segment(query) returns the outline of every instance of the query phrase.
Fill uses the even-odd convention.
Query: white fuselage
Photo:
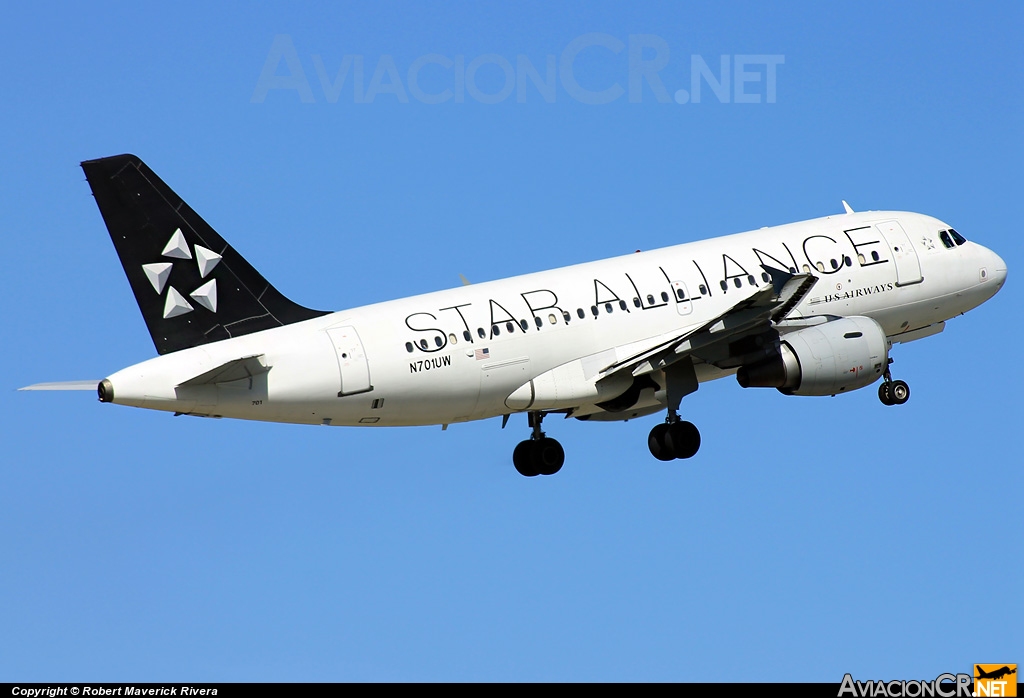
[[[110,375],[115,403],[190,414],[293,423],[383,426],[441,424],[486,418],[517,411],[505,402],[521,385],[546,372],[579,358],[590,373],[721,314],[768,282],[761,265],[815,274],[820,280],[790,316],[869,316],[892,338],[944,321],[979,305],[999,291],[1007,268],[997,254],[971,242],[947,249],[937,235],[950,227],[929,216],[903,212],[861,212],[811,220],[345,310],[311,320],[167,354]],[[215,383],[181,385],[222,365],[250,356],[269,370]],[[701,382],[730,374],[708,364],[696,365]],[[592,404],[572,405],[577,417],[602,411]],[[657,406],[652,390],[645,404]]]

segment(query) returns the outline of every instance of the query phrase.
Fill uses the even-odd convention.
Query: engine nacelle
[[[778,353],[767,360],[739,368],[736,378],[742,387],[774,387],[786,394],[819,396],[832,395],[864,387],[876,381],[884,372],[888,364],[888,340],[880,325],[869,317],[852,316],[793,331],[782,335]]]

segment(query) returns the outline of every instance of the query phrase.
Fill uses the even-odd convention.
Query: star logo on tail
[[[162,261],[142,265],[143,272],[157,294],[167,291],[164,305],[163,318],[168,319],[186,314],[194,311],[197,305],[213,313],[217,312],[217,279],[210,279],[188,294],[188,298],[175,288],[167,284],[175,262]],[[164,247],[161,256],[173,260],[179,260],[184,263],[194,259],[197,265],[200,279],[206,279],[222,259],[221,255],[200,245],[194,245],[194,254],[180,228],[177,228]]]

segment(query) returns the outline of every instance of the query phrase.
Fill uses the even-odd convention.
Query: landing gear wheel
[[[526,440],[519,443],[514,450],[513,455],[513,462],[516,469],[522,476],[531,477],[541,474],[535,465],[534,450],[534,446],[535,442],[531,440]]]
[[[699,431],[696,426],[687,421],[680,421],[668,425],[666,443],[677,459],[687,459],[695,455],[699,449],[701,440]]]
[[[539,475],[552,475],[558,472],[564,464],[565,453],[563,448],[557,440],[546,437],[541,429],[541,424],[544,414],[539,413],[529,413],[529,420],[533,433],[530,439],[520,442],[513,451],[513,463],[517,471],[523,476],[532,477]]]
[[[701,441],[699,431],[695,425],[686,421],[657,424],[651,431],[648,438],[649,449],[654,457],[662,461],[670,461],[674,459],[687,459],[696,454],[699,449]]]
[[[668,434],[670,425],[663,423],[655,426],[651,431],[648,438],[649,449],[654,457],[662,461],[669,461],[675,459],[675,453],[666,438]]]
[[[892,406],[894,403],[891,394],[891,385],[889,381],[884,381],[879,385],[878,394],[879,399],[885,406]]]
[[[908,384],[901,380],[893,381],[889,389],[889,396],[893,404],[898,405],[904,404],[909,400],[910,394],[910,390]]]
[[[552,475],[558,472],[561,468],[564,462],[564,450],[558,441],[552,438],[546,437],[534,442],[533,454],[535,466],[540,475]]]

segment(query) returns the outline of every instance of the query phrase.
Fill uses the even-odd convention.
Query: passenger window
[[[720,283],[721,288],[723,291],[727,291],[728,285],[727,287],[727,282],[723,279]]]
[[[675,292],[676,292],[677,299],[681,301],[686,299],[685,298],[685,294],[683,290],[679,288],[677,288]]]
[[[830,264],[833,270],[839,269],[839,265],[836,259],[830,259]]]
[[[495,326],[492,326],[492,336],[500,336],[500,329],[497,325],[493,325]]]
[[[506,328],[507,330],[510,334],[514,332],[515,326],[515,325],[512,321],[508,321],[507,323],[506,321]]]
[[[591,311],[594,317],[598,317],[599,312],[597,306],[595,306],[597,305],[591,306]]]
[[[548,319],[549,319],[549,323],[553,325],[556,324],[557,320],[556,316],[552,313],[553,314],[549,314]]]
[[[414,350],[413,344],[410,342],[406,342],[405,344],[406,348],[409,353],[412,353]]]
[[[815,264],[817,269],[820,273],[824,273],[824,266],[822,262],[819,262]],[[834,264],[834,259],[833,262]]]
[[[754,276],[752,275],[748,275],[747,280],[748,278],[748,284],[751,286],[756,286],[756,282]]]
[[[535,323],[538,330],[542,327],[542,320],[539,316],[535,316]],[[552,318],[551,319],[552,323],[554,322],[554,317],[553,315],[548,317]]]
[[[611,303],[610,302],[605,304],[605,307],[606,313],[612,313],[613,309],[613,307]]]
[[[872,260],[877,263],[880,259],[879,255],[877,251],[872,251],[871,254]]]
[[[577,314],[580,319],[584,319],[585,318],[585,314],[583,309],[582,308],[578,308],[577,310]]]
[[[741,288],[742,284],[742,283],[739,277],[734,277],[733,281],[736,288]]]
[[[437,347],[439,348],[443,346],[443,341],[441,337],[442,336],[435,336],[434,340]]]
[[[844,256],[844,262],[847,267],[852,267],[852,259],[848,256]]]
[[[485,331],[482,327],[477,330],[479,338],[486,338],[486,333]]]
[[[699,290],[701,294],[702,295],[706,295],[708,294],[708,290],[706,286],[707,285],[701,284],[699,286]]]
[[[654,296],[648,293],[647,297],[647,301],[649,305],[654,305],[655,301]]]
[[[668,293],[663,291],[660,295],[663,302],[667,303],[669,301],[669,297]]]
[[[420,347],[425,350],[428,349],[428,345],[426,340],[422,339],[421,341],[420,339]]]
[[[768,274],[764,272],[763,271],[761,275],[763,282],[765,282],[766,283],[770,281],[770,278]]]
[[[570,321],[571,317],[568,311],[562,311],[564,321],[567,325]]]
[[[472,341],[470,332],[467,330],[463,330],[463,334],[465,341],[469,342]]]
[[[449,342],[453,345],[457,344],[457,338],[455,334],[451,333],[449,336]]]
[[[633,298],[633,303],[636,308],[641,308],[641,302],[638,296]]]
[[[619,303],[621,311],[622,310],[627,310],[627,305],[625,301],[620,300]]]

